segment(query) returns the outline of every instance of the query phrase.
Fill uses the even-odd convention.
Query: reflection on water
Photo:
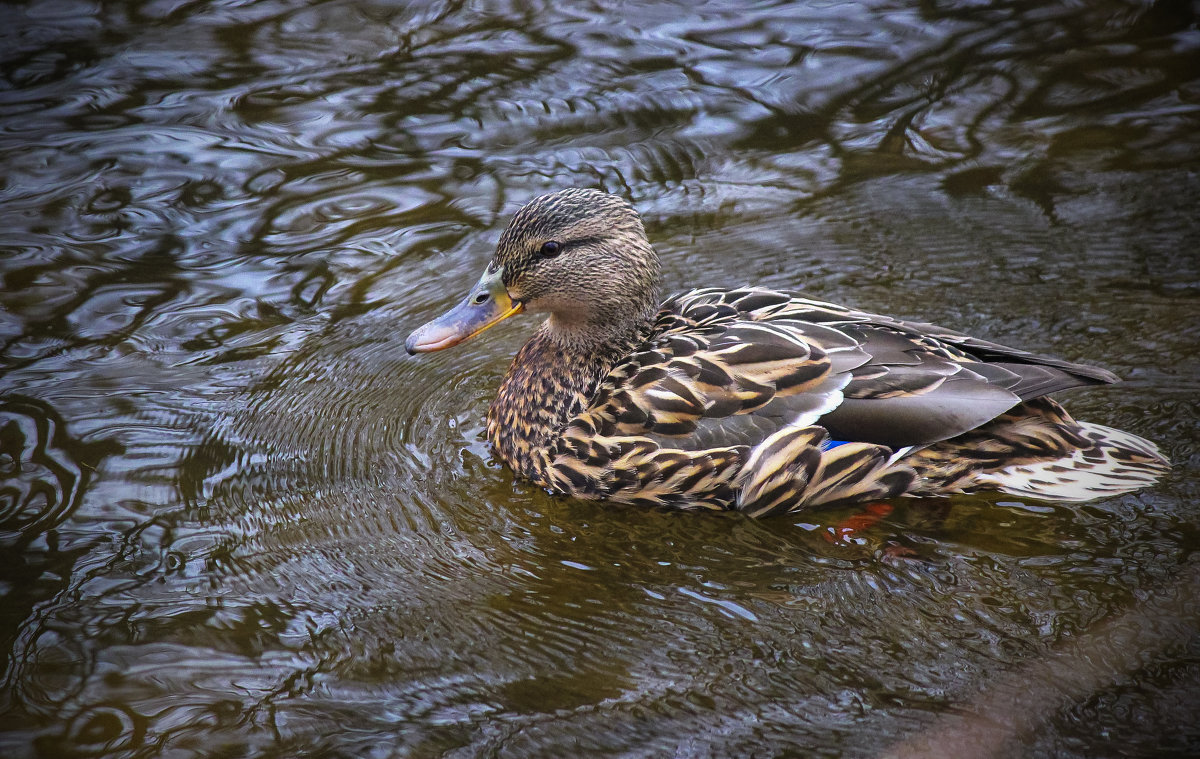
[[[1138,619],[1145,656],[1101,669],[1088,688],[1030,695],[1044,714],[1013,755],[1190,754],[1200,745],[1200,658],[1195,601],[1186,567],[1198,537],[1197,419],[1200,270],[1200,36],[1192,2],[718,3],[568,5],[264,1],[247,3],[41,1],[10,7],[0,55],[0,595],[0,752],[6,756],[294,755],[300,751],[329,756],[872,755],[937,734],[944,716],[990,703],[977,695],[1119,620]],[[462,296],[512,210],[536,194],[568,185],[602,186],[636,202],[663,257],[668,288],[753,282],[932,322],[1115,370],[1129,381],[1069,399],[1077,416],[1158,440],[1178,468],[1153,490],[1079,507],[976,497],[898,503],[882,521],[848,541],[827,540],[847,510],[776,521],[645,512],[551,498],[514,478],[490,456],[481,427],[487,401],[531,323],[507,325],[451,353],[408,359],[403,335]]]

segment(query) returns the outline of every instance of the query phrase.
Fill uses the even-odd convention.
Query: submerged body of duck
[[[549,318],[518,353],[488,413],[488,437],[500,456],[519,474],[554,492],[640,505],[739,510],[758,517],[822,505],[902,496],[928,496],[994,490],[1042,499],[1079,501],[1125,492],[1153,483],[1169,466],[1153,444],[1129,433],[1075,420],[1046,394],[1078,386],[1115,382],[1117,377],[1103,370],[1012,349],[927,324],[907,322],[759,288],[693,290],[658,303],[658,261],[637,214],[622,198],[593,190],[569,189],[535,199],[514,216],[480,282],[457,308],[411,333],[406,346],[412,354],[450,347],[523,310],[549,313]]]

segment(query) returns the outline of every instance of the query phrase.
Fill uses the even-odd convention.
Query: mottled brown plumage
[[[523,309],[550,316],[517,355],[488,412],[488,435],[497,452],[517,473],[554,492],[654,507],[733,509],[761,517],[821,505],[909,495],[939,495],[994,489],[1040,498],[1083,500],[1142,487],[1166,471],[1167,463],[1153,444],[1127,433],[1075,421],[1045,394],[1061,389],[1117,381],[1106,371],[1000,346],[931,325],[907,322],[759,288],[692,290],[658,304],[658,261],[635,211],[621,198],[592,190],[566,190],[538,198],[519,211],[506,229],[481,283],[456,310],[414,332],[407,345],[412,353],[448,347]]]

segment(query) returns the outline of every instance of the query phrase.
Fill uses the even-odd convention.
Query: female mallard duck
[[[595,190],[568,189],[538,198],[519,210],[505,231],[485,273],[461,305],[414,331],[405,344],[410,354],[446,349],[523,310],[550,315],[516,356],[487,415],[488,436],[496,451],[519,474],[557,493],[642,505],[739,510],[760,517],[821,505],[909,495],[926,496],[992,490],[1043,499],[1084,500],[1150,485],[1168,466],[1154,444],[1125,432],[1074,420],[1046,393],[1117,380],[1104,370],[1015,350],[927,324],[902,321],[760,288],[692,290],[658,303],[659,264],[636,211],[622,198]]]

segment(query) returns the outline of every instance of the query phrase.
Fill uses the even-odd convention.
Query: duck
[[[1155,444],[1131,433],[1075,420],[1049,393],[1118,381],[1104,369],[1015,349],[933,325],[884,316],[761,287],[699,288],[660,300],[660,263],[638,213],[625,198],[595,189],[567,188],[534,199],[513,215],[480,279],[456,307],[412,331],[405,343],[409,354],[449,349],[520,313],[544,314],[546,318],[517,352],[486,414],[487,437],[494,451],[517,475],[555,494],[652,508],[735,510],[755,518],[794,513],[818,507],[909,497],[929,497],[993,491],[1040,500],[1083,501],[1120,494],[1153,484],[1170,466]]]

